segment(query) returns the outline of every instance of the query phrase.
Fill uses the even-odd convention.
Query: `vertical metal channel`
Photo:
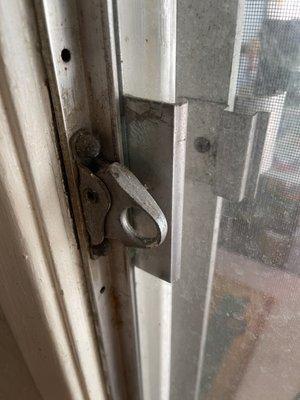
[[[176,40],[176,14],[177,0],[117,0],[118,8],[120,35],[121,64],[124,94],[160,102],[175,103]],[[170,396],[171,344],[172,289],[172,285],[149,274],[138,268],[134,268],[137,301],[139,332],[141,347],[141,362],[143,382],[143,395],[145,400],[167,400]],[[155,151],[153,157],[155,163]]]
[[[187,135],[187,154],[184,213],[182,266],[180,280],[174,284],[172,307],[172,349],[171,390],[170,399],[175,400],[199,400],[199,390],[206,338],[213,276],[214,276],[214,262],[222,202],[222,198],[216,196],[209,177],[209,166],[206,156],[196,151],[195,140],[200,137],[204,137],[213,143],[216,133],[213,128],[216,117],[211,108],[223,110],[229,106],[229,110],[233,110],[233,102],[237,76],[237,64],[239,59],[241,27],[238,18],[243,0],[226,0],[221,2],[217,0],[179,0],[177,11],[177,56],[176,75],[177,83],[176,92],[177,98],[186,98],[189,103],[189,111]],[[207,118],[200,118],[204,112]]]
[[[89,258],[88,243],[84,227],[76,183],[76,174],[69,146],[69,139],[74,132],[82,128],[89,129],[100,138],[104,155],[109,160],[123,160],[120,120],[119,78],[117,64],[115,42],[113,2],[109,0],[75,1],[62,2],[58,0],[35,0],[35,7],[38,20],[45,63],[49,80],[50,93],[58,129],[59,140],[78,237],[92,304],[103,368],[107,379],[107,396],[115,400],[133,399],[141,399],[140,370],[139,365],[138,344],[135,315],[134,287],[132,269],[128,266],[125,248],[119,244],[113,244],[110,256],[94,260]]]

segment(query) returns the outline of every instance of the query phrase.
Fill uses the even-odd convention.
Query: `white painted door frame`
[[[105,383],[100,364],[86,284],[82,268],[82,262],[75,238],[56,145],[56,134],[47,85],[47,79],[42,58],[34,8],[30,3],[19,0],[4,1],[0,0],[0,113],[1,135],[0,158],[0,183],[1,187],[0,204],[1,224],[0,252],[0,304],[38,389],[43,399],[106,399]]]

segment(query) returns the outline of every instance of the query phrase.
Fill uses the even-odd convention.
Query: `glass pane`
[[[235,105],[235,111],[248,114],[258,111],[270,112],[262,159],[252,159],[253,164],[259,162],[259,176],[240,203],[223,200],[207,332],[199,395],[199,399],[274,400],[295,400],[300,398],[300,236],[299,213],[300,183],[300,0],[245,0],[245,20]]]

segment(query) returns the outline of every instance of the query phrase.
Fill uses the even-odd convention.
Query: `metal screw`
[[[211,143],[210,142],[207,138],[203,137],[197,137],[194,142],[194,146],[197,151],[201,153],[204,153],[209,151],[211,147]]]
[[[91,255],[93,259],[95,259],[100,256],[107,256],[109,253],[111,249],[111,246],[109,241],[107,240],[109,239],[104,239],[102,243],[98,245],[95,245],[91,247]]]
[[[84,191],[85,198],[88,202],[92,203],[96,203],[100,200],[99,199],[98,193],[89,188]]]
[[[100,141],[94,136],[86,130],[80,130],[75,133],[73,140],[75,152],[81,163],[87,166],[97,158],[100,154],[101,148]]]

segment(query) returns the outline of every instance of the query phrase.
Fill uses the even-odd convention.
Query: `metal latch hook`
[[[162,244],[167,234],[167,221],[159,206],[147,190],[129,169],[117,162],[111,163],[106,162],[101,156],[101,148],[99,140],[95,136],[84,130],[79,130],[71,137],[71,146],[78,170],[78,180],[80,196],[86,227],[90,240],[91,248],[96,248],[102,244],[105,239],[113,239],[121,241],[125,245],[130,247],[149,248],[156,247]],[[145,236],[136,231],[131,221],[128,210],[136,208],[143,211],[151,220],[157,233],[152,237]]]

